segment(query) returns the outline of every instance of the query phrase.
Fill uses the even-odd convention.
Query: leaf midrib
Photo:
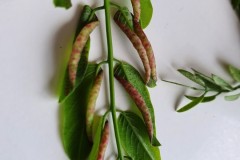
[[[145,144],[141,137],[139,136],[138,135],[134,126],[130,124],[132,123],[127,119],[131,117],[127,117],[123,112],[122,114],[125,118],[128,123],[128,124],[132,129],[132,131],[134,134],[138,139],[141,143],[141,144],[148,154],[150,158],[151,156],[152,160],[153,158],[150,151],[149,151],[147,146]],[[139,145],[139,142],[138,143]]]

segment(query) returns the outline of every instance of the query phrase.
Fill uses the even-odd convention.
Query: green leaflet
[[[132,31],[133,29],[132,15],[131,12],[127,9],[129,8],[124,7],[120,9],[115,13],[114,19],[115,18],[120,22],[125,25],[127,25]]]
[[[190,72],[187,71],[182,69],[177,70],[184,76],[191,80],[192,81],[202,86],[204,86],[205,85],[203,80]]]
[[[87,103],[87,99],[90,88],[95,78],[97,65],[93,64],[89,64],[87,68],[87,73],[86,71],[85,77],[82,83],[72,92],[68,95],[64,101],[60,104],[63,109],[64,109],[63,118],[63,141],[65,150],[71,160],[79,160],[86,159],[90,152],[92,143],[88,141],[86,131],[85,116]]]
[[[141,25],[143,29],[147,27],[149,24],[152,18],[153,13],[153,9],[152,5],[151,0],[140,0],[141,6],[141,10],[140,19]]]
[[[229,68],[230,73],[231,75],[234,79],[235,80],[238,82],[240,82],[240,69],[239,69],[235,67],[230,65]]]
[[[96,159],[98,155],[99,146],[101,141],[101,137],[102,131],[105,123],[105,119],[102,115],[101,117],[98,117],[97,120],[94,120],[93,131],[94,134],[95,132],[95,135],[93,139],[93,146],[90,154],[88,158],[90,160],[96,160]]]
[[[213,74],[212,77],[212,78],[216,84],[222,87],[222,89],[230,91],[233,90],[232,86],[229,84],[224,80],[220,77]]]
[[[214,100],[215,100],[217,95],[213,95],[213,96],[204,97],[202,101],[200,102],[203,103],[210,102]],[[185,97],[191,100],[195,100],[200,97],[197,97],[185,95]]]
[[[131,112],[122,112],[119,117],[118,120],[119,132],[123,148],[128,155],[128,156],[132,158],[132,160],[161,160],[160,153],[158,147],[154,147],[150,144],[148,134],[146,128],[142,119],[135,114]]]
[[[53,1],[55,6],[58,7],[62,7],[66,9],[70,8],[72,6],[71,1],[72,0],[55,0]]]
[[[125,62],[122,62],[116,65],[114,70],[115,74],[125,79],[135,87],[143,98],[149,110],[151,117],[153,125],[154,130],[154,134],[156,134],[155,120],[154,109],[152,105],[152,104],[147,87],[145,85],[144,81],[139,73],[134,67],[129,64]],[[152,139],[156,141],[151,142],[154,144],[152,145],[160,145],[160,144],[155,137]]]
[[[66,97],[69,93],[74,91],[82,81],[84,77],[88,63],[88,58],[90,47],[90,37],[84,48],[78,65],[78,69],[76,83],[75,88],[73,88],[69,79],[68,68],[66,69],[64,79],[62,83],[62,87],[63,86],[61,91],[60,94],[59,102],[62,102]],[[75,34],[74,41],[81,30],[86,24],[97,19],[96,15],[94,15],[90,20],[89,17],[90,17],[92,13],[92,9],[87,5],[85,5],[79,19],[78,25]]]
[[[182,109],[177,110],[177,112],[184,112],[194,107],[198,104],[202,102],[206,93],[206,91],[203,95],[195,99],[188,104],[181,108]]]
[[[225,98],[224,96],[225,100],[230,101],[234,101],[240,98],[240,94],[236,94],[236,95],[225,96]]]
[[[209,77],[193,69],[193,72],[194,70],[196,76],[202,80],[205,84],[205,87],[218,92],[221,91],[222,91],[222,90],[221,86],[217,85],[212,78]]]

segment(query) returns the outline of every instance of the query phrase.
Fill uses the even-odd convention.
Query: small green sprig
[[[192,69],[193,73],[179,68],[178,72],[184,76],[198,85],[200,87],[194,87],[175,82],[164,80],[162,81],[185,87],[202,92],[201,96],[197,97],[186,95],[184,96],[187,98],[192,101],[189,103],[177,110],[177,112],[184,112],[196,106],[201,103],[205,103],[210,102],[216,99],[217,96],[221,94],[227,94],[225,97],[225,100],[229,101],[233,101],[239,99],[240,97],[240,93],[236,94],[228,94],[232,92],[237,90],[240,89],[240,83],[239,85],[240,79],[240,69],[237,68],[231,65],[229,67],[229,72],[231,76],[231,77],[239,84],[231,85],[219,76],[212,74],[210,77],[194,69]],[[208,94],[209,93],[214,93],[210,95],[212,96],[207,96]]]

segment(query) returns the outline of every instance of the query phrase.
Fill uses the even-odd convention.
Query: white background
[[[0,7],[0,109],[0,160],[68,160],[64,152],[59,134],[59,109],[57,101],[56,90],[60,77],[59,72],[63,67],[60,62],[66,55],[66,49],[74,33],[79,12],[78,4],[89,4],[98,7],[102,2],[94,3],[94,1],[80,0],[73,1],[73,7],[68,10],[54,8],[51,0],[0,0]],[[145,31],[152,43],[155,53],[157,65],[158,77],[181,82],[187,84],[192,84],[175,71],[179,68],[187,69],[194,68],[206,74],[214,73],[220,75],[231,83],[233,82],[226,71],[225,66],[230,63],[240,68],[240,28],[238,19],[228,0],[153,0],[154,12],[152,22]],[[240,100],[233,102],[225,102],[223,96],[219,96],[216,101],[206,104],[201,104],[187,113],[176,113],[174,108],[189,102],[181,96],[190,91],[178,86],[165,83],[159,80],[156,88],[149,90],[155,110],[158,139],[162,142],[161,152],[163,160],[240,160]],[[141,63],[135,51],[123,33],[113,24],[113,33],[115,57],[132,63],[142,71]],[[90,56],[90,61],[98,61],[102,58],[106,58],[106,50],[104,20],[103,12],[99,12],[98,16],[102,26],[92,33],[92,46]],[[116,84],[117,107],[123,109],[128,108],[128,100],[119,84]],[[98,100],[98,108],[105,107],[107,103],[107,82],[105,82]],[[111,141],[107,156],[107,160],[114,159],[115,146]],[[124,0],[121,4],[130,4],[130,1]],[[196,95],[200,93],[190,92]]]

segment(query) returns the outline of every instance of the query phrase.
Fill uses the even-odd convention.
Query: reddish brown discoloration
[[[141,27],[139,23],[135,18],[133,21],[135,33],[137,34],[141,41],[146,51],[148,58],[151,70],[151,75],[154,80],[157,81],[156,66],[154,54],[152,47],[147,37]]]
[[[140,0],[131,0],[132,5],[133,9],[134,17],[138,22],[140,19],[141,9],[141,5]]]
[[[131,84],[126,80],[122,78],[115,75],[115,77],[122,85],[128,93],[132,98],[142,114],[144,121],[146,125],[150,140],[151,141],[152,141],[153,135],[153,125],[150,113],[148,108],[143,98],[132,84]]]
[[[115,21],[122,30],[127,36],[130,40],[137,51],[141,59],[144,66],[145,72],[145,80],[146,84],[149,82],[151,73],[151,69],[149,63],[149,62],[146,51],[140,39],[137,35],[137,34],[133,32],[130,28],[118,21],[117,18],[114,18]]]
[[[99,147],[98,153],[97,160],[102,160],[104,159],[104,155],[109,141],[110,133],[109,124],[107,120],[105,123],[105,124],[102,134],[101,141]]]
[[[76,78],[77,69],[79,60],[80,60],[81,52],[82,52],[85,45],[88,39],[90,34],[95,28],[99,23],[98,21],[94,21],[96,22],[92,22],[83,27],[76,39],[76,40],[73,45],[72,52],[69,61],[68,67],[69,71],[69,75],[70,81],[72,84],[74,86]]]
[[[95,80],[91,90],[90,91],[88,101],[86,112],[86,129],[89,140],[92,141],[92,125],[94,117],[95,107],[97,98],[99,93],[103,78],[103,72],[104,71],[100,70]]]

